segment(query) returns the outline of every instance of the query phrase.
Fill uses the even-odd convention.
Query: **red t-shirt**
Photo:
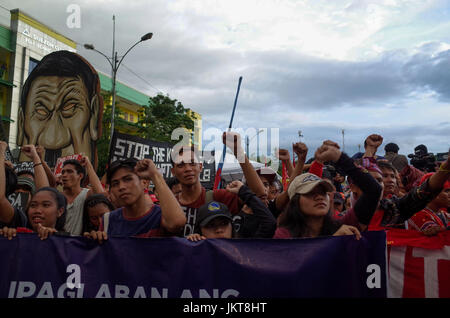
[[[183,205],[180,203],[181,207],[185,213],[187,220],[186,224],[183,231],[183,236],[185,237],[191,234],[195,233],[195,227],[197,216],[198,208],[205,204],[206,196],[206,189],[202,186],[202,192],[198,199],[192,203],[188,205]],[[240,210],[239,207],[239,199],[237,195],[229,192],[224,189],[219,189],[215,190],[214,189],[213,200],[225,204],[228,208],[231,214],[238,214]]]

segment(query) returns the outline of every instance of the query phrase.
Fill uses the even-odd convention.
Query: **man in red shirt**
[[[193,149],[184,147],[177,154],[174,150],[172,154],[172,173],[180,182],[182,189],[177,198],[186,215],[187,221],[183,231],[182,235],[186,237],[191,234],[199,232],[195,228],[198,210],[205,202],[214,201],[220,202],[225,204],[233,215],[239,213],[240,209],[240,205],[238,196],[223,189],[219,189],[208,191],[201,185],[199,176],[202,170],[203,166]],[[237,158],[243,171],[248,186],[258,197],[263,198],[267,196],[264,186],[261,181],[246,155],[241,144],[241,137],[238,133],[232,132],[224,132],[223,137],[223,143],[232,150],[234,154]]]

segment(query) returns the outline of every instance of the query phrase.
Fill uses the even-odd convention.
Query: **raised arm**
[[[33,161],[34,165],[35,182],[36,190],[41,189],[39,188],[47,187],[49,186],[49,182],[40,157],[39,156],[34,145],[27,145],[22,147],[22,152]]]
[[[381,135],[373,134],[366,138],[365,143],[366,143],[365,152],[363,156],[363,158],[373,158],[373,160],[376,160],[376,154],[378,147],[382,144],[383,140],[383,138]]]
[[[177,200],[165,181],[163,177],[151,159],[143,159],[136,164],[135,170],[138,176],[143,179],[152,180],[158,192],[158,196],[160,203],[162,217],[161,220],[161,226],[171,233],[177,233],[186,225],[186,217]]]
[[[226,146],[232,150],[240,165],[243,171],[248,186],[259,198],[264,199],[267,197],[264,186],[262,182],[254,169],[245,153],[241,143],[241,137],[238,133],[234,132],[223,132],[223,142]]]
[[[87,156],[83,156],[80,162],[80,163],[86,170],[86,172],[89,178],[89,182],[93,188],[89,191],[88,195],[89,195],[93,193],[104,193],[106,194],[101,182],[88,157]]]
[[[14,216],[14,209],[6,197],[6,186],[5,163],[5,158],[6,150],[8,146],[6,142],[0,140],[0,222],[8,224],[13,220]]]
[[[253,214],[258,220],[258,225],[257,230],[253,233],[252,238],[272,238],[275,232],[276,228],[276,220],[270,211],[264,203],[246,186],[241,182],[236,180],[231,183],[227,185],[226,190],[232,193],[237,194],[242,201],[249,207],[252,209]]]
[[[286,167],[289,178],[293,178],[290,176],[292,176],[294,172],[294,168],[290,160],[290,155],[288,150],[286,149],[279,149],[277,155],[278,159],[284,163]]]
[[[403,220],[407,220],[408,219],[421,210],[441,192],[444,184],[448,180],[450,180],[450,157],[448,157],[446,161],[441,165],[439,170],[419,186],[412,189],[403,197],[398,200],[397,206]]]
[[[293,148],[295,153],[296,153],[298,158],[297,163],[290,177],[290,182],[297,176],[303,173],[303,170],[305,163],[308,150],[307,145],[301,142],[296,142],[298,143],[293,144]],[[287,191],[283,191],[275,200],[276,208],[278,211],[282,211],[289,202],[289,197]]]
[[[363,193],[355,205],[354,212],[358,220],[361,230],[365,230],[369,224],[372,217],[375,212],[381,197],[382,189],[381,185],[372,177],[370,173],[364,172],[355,165],[352,159],[340,151],[338,144],[327,140],[323,144],[316,152],[316,156],[321,162],[331,161],[335,162],[337,167],[340,167],[352,180],[357,186],[359,186]]]
[[[41,146],[36,146],[36,152],[37,152],[42,163],[44,169],[50,186],[52,187],[56,187],[56,178],[55,176],[46,162],[45,163],[44,156],[44,148]]]

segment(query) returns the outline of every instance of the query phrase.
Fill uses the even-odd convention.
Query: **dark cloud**
[[[450,74],[448,71],[450,68],[450,50],[446,50],[435,55],[431,54],[420,53],[413,56],[404,66],[404,73],[406,77],[410,79],[411,82],[424,89],[432,91],[436,93],[440,101],[446,102],[450,102]]]

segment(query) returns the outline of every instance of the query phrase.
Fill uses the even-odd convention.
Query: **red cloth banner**
[[[389,265],[388,270],[389,279],[388,292],[388,297],[393,298],[446,298],[450,297],[450,232],[446,231],[442,232],[435,236],[428,237],[417,231],[409,230],[387,230],[388,261]]]

